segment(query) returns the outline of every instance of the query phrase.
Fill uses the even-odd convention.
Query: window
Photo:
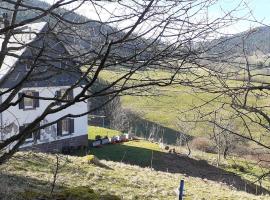
[[[34,136],[33,132],[32,134],[28,135],[25,140],[26,142],[31,141],[33,141]]]
[[[63,120],[62,121],[62,133],[63,135],[68,134],[69,134],[70,124],[70,123],[69,119],[65,119]]]
[[[30,71],[33,66],[33,61],[29,58],[24,58],[26,59],[21,59],[20,63],[21,62],[25,67],[25,70],[28,71]]]
[[[38,107],[39,107],[39,101],[38,96],[39,98],[39,92],[31,91],[25,91],[23,92],[18,94],[18,98],[20,99],[19,105],[19,109],[27,110],[30,109],[34,109]],[[23,97],[23,95],[26,95],[31,97]]]
[[[57,135],[60,136],[67,135],[73,133],[74,133],[74,119],[68,118],[66,118],[62,120],[57,122]]]
[[[68,94],[64,97],[66,98],[62,98],[68,89],[61,89],[57,91],[56,92],[56,98],[59,99],[66,101],[72,100],[73,98],[73,90],[69,90]],[[61,103],[62,102],[58,101],[58,105],[61,105]]]
[[[62,100],[72,100],[73,96],[73,94],[72,96],[70,91],[69,94],[65,96],[66,97]],[[62,98],[65,93],[66,93],[67,89],[62,89],[60,90],[61,96]]]
[[[32,134],[27,135],[26,139],[25,137],[25,142],[30,142],[34,141],[35,143],[39,138],[40,140],[40,130],[37,130],[37,131],[30,133]],[[20,132],[29,124],[24,124],[24,125],[19,127],[20,131]],[[37,127],[38,129],[39,125],[37,125]]]
[[[34,108],[34,99],[25,97],[24,100],[24,108],[26,109],[30,109]],[[32,91],[26,91],[25,94],[26,95],[30,96],[34,96]]]
[[[25,69],[26,67],[26,71],[30,71],[31,69],[31,65],[27,64],[26,63]]]

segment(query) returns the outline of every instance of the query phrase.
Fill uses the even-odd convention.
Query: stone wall
[[[26,147],[20,148],[20,150],[31,150],[43,152],[62,152],[63,147],[72,147],[77,148],[81,146],[88,147],[88,135],[81,135],[81,136],[69,138],[54,141],[46,143],[38,144]]]

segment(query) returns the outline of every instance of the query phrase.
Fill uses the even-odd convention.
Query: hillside
[[[118,29],[113,26],[109,23],[105,23],[95,20],[90,19],[73,11],[69,11],[61,7],[52,11],[67,21],[60,20],[53,15],[48,15],[37,20],[34,22],[48,22],[49,26],[52,27],[57,36],[62,40],[65,47],[69,50],[71,54],[76,55],[79,53],[80,57],[79,59],[83,60],[84,59],[82,55],[83,53],[87,52],[87,56],[96,56],[100,52],[102,47],[106,40],[113,40],[121,38],[125,34],[124,31]],[[114,46],[111,50],[111,56],[120,59],[132,55],[141,49],[143,49],[151,42],[144,38],[139,37],[131,41],[127,41],[120,44]],[[43,13],[37,9],[48,9],[51,5],[45,2],[37,0],[29,0],[22,2],[26,5],[33,9],[26,9],[23,7],[19,7],[19,11],[16,20],[19,22],[24,20],[31,19]],[[5,2],[0,2],[0,15],[6,12],[10,17],[13,13],[9,11],[14,8],[12,4]],[[147,58],[150,54],[151,50],[144,50],[144,52],[139,55],[137,59],[142,60]],[[159,45],[160,40],[151,45]],[[130,35],[132,37],[136,38],[136,35]]]
[[[245,51],[248,56],[253,56],[255,55],[261,57],[270,53],[270,27],[266,26],[261,26],[241,33],[225,36],[197,45],[202,46],[208,49],[207,53],[212,56],[216,55],[219,57],[223,56],[228,57],[243,56],[243,40],[244,42],[244,47]],[[64,37],[68,45],[72,45],[73,53],[74,53],[78,50],[82,51],[86,49],[95,51],[105,39],[106,34],[109,34],[110,39],[121,37],[125,33],[118,30],[110,25],[94,20],[88,19],[88,18],[73,11],[67,13],[67,9],[59,8],[54,11],[69,21],[85,22],[90,21],[85,24],[81,24],[79,28],[69,26],[70,30],[66,30],[65,25],[59,23],[58,31],[65,35]],[[122,44],[113,50],[118,56],[125,55],[131,55],[135,52],[146,47],[149,43],[154,42],[144,39],[146,38],[141,38]],[[23,9],[18,13],[17,21],[28,19],[36,16],[41,13],[33,9],[27,10]],[[37,0],[28,0],[23,3],[34,8],[39,8],[46,9],[50,7],[50,4]],[[57,23],[55,17],[49,16],[45,16],[37,21],[45,21],[51,24],[52,26]],[[1,1],[0,14],[10,11],[11,5]],[[151,55],[151,48],[139,56],[138,60],[145,59]],[[80,34],[80,37],[75,38],[68,35],[72,32],[76,32]],[[164,44],[160,41],[158,41],[153,44],[164,46]],[[265,63],[268,65],[269,62]]]
[[[11,159],[6,163],[0,166],[0,200],[47,200],[51,199],[72,200],[136,200],[175,200],[177,196],[177,192],[180,180],[185,180],[185,200],[205,199],[256,200],[265,200],[270,198],[266,195],[254,195],[255,193],[267,193],[267,189],[270,185],[268,179],[260,182],[261,186],[252,182],[256,180],[259,170],[265,169],[250,162],[247,164],[245,160],[233,156],[223,161],[219,169],[215,164],[216,155],[192,150],[192,156],[186,156],[186,149],[181,147],[177,148],[175,153],[170,153],[166,150],[156,143],[143,140],[136,140],[118,144],[108,145],[97,148],[90,148],[89,151],[92,155],[85,156],[75,156],[56,154],[47,154],[31,152],[19,152]],[[96,135],[107,136],[111,136],[121,134],[117,131],[96,127],[89,127],[89,139],[92,140]],[[98,160],[94,155],[105,160]],[[234,165],[237,161],[238,165]]]
[[[268,55],[270,52],[270,27],[268,26],[261,26],[244,32],[228,36],[225,36],[211,41],[204,44],[206,46],[212,46],[211,50],[208,52],[211,54],[213,53],[220,56],[233,57],[233,56],[242,55],[243,57],[243,50],[245,50],[245,53],[249,56],[255,55],[259,57],[260,58],[264,55]]]
[[[101,199],[106,200],[129,199],[152,200],[157,199],[176,200],[176,192],[180,180],[184,179],[186,183],[185,188],[185,199],[253,199],[268,199],[268,196],[257,196],[243,192],[237,191],[232,187],[203,178],[199,178],[179,173],[170,173],[152,170],[149,168],[143,168],[116,162],[106,161],[101,162],[112,169],[108,169],[99,167],[93,164],[89,164],[86,157],[61,156],[54,192],[55,195],[65,196],[66,195],[73,196],[72,200],[79,199],[89,199],[88,193],[96,197],[91,199]],[[0,191],[0,195],[3,200],[31,199],[38,197],[49,195],[51,190],[56,164],[56,159],[55,155],[49,155],[38,153],[28,152],[30,153],[17,153],[14,158],[0,168],[1,172],[0,177],[1,184]]]
[[[176,144],[180,133],[185,133],[188,135],[196,137],[201,136],[210,137],[212,133],[212,129],[209,129],[209,124],[205,122],[193,122],[200,111],[206,113],[218,108],[222,105],[223,102],[229,101],[229,99],[224,99],[224,96],[220,96],[217,94],[208,93],[201,90],[179,85],[173,85],[166,87],[158,87],[150,88],[142,95],[123,95],[121,98],[121,106],[128,112],[135,114],[135,117],[129,117],[130,129],[138,135],[147,138],[149,137],[151,132],[155,129],[155,134],[151,136],[158,140],[162,138],[165,143],[172,144]],[[132,77],[137,81],[145,76],[158,77],[168,77],[170,72],[163,72],[158,70],[149,72],[138,72]],[[110,71],[104,71],[102,74],[102,78],[109,81],[115,80],[122,72]],[[257,100],[254,96],[250,95],[250,103],[264,105],[269,105],[269,100],[267,97]],[[265,137],[265,141],[270,141],[268,135],[260,135],[260,127],[255,125],[251,127],[255,138]],[[239,119],[235,119],[231,124],[233,124],[241,129],[244,127],[242,123]],[[222,110],[221,115],[225,116],[229,116],[233,111],[229,106],[226,111]],[[236,81],[227,80],[227,84],[232,85],[230,86],[240,84]],[[183,80],[184,75],[179,74],[179,78]],[[184,123],[185,120],[191,123]],[[130,84],[133,82],[131,81],[126,84]]]

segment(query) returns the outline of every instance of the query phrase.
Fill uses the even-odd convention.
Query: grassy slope
[[[115,136],[120,134],[122,133],[116,130],[108,129],[100,127],[93,126],[89,126],[88,129],[88,139],[90,140],[94,140],[96,135],[100,135],[102,137],[108,136],[109,137]]]
[[[121,97],[122,105],[134,112],[140,113],[140,115],[145,119],[179,131],[183,131],[194,136],[202,136],[210,134],[209,125],[208,123],[197,123],[187,130],[182,130],[183,122],[179,127],[178,118],[191,121],[196,119],[197,114],[196,110],[189,110],[197,106],[203,105],[206,102],[217,97],[220,94],[211,94],[200,91],[195,93],[192,89],[184,86],[169,86],[171,87],[153,88],[146,94],[155,94],[151,96],[131,96],[129,95]],[[206,113],[213,111],[222,106],[222,102],[230,101],[222,96],[209,103],[199,109]],[[138,80],[143,77],[161,78],[161,77],[165,78],[169,77],[169,73],[161,72],[150,72],[152,71],[136,74],[132,77]],[[112,81],[121,75],[121,72],[111,71],[104,71],[102,75],[104,79]],[[258,100],[253,96],[251,96],[249,101],[250,105],[256,104],[261,106],[264,105],[269,105],[269,99],[262,99]],[[262,132],[260,128],[254,124],[250,129],[259,139],[261,136],[266,137]],[[234,112],[230,107],[225,105],[224,110],[220,113],[221,117],[227,116]],[[234,120],[235,126],[244,132],[244,126],[240,118]],[[241,82],[229,80],[226,83],[233,86],[241,85]],[[217,80],[213,80],[217,85],[220,84]],[[268,137],[264,139],[268,141],[270,138]],[[179,78],[183,80],[183,77]],[[255,117],[254,115],[250,117]]]
[[[124,164],[124,162],[128,162],[143,166],[150,166],[150,160],[152,155],[152,151],[155,152],[153,165],[164,165],[164,163],[155,162],[163,158],[156,155],[173,155],[164,152],[157,144],[143,141],[137,142],[128,142],[123,144],[111,145],[96,149],[91,149],[93,154],[106,156],[110,156],[109,159],[118,161],[122,159],[123,148],[127,151],[125,159],[123,159],[123,163],[103,160],[102,162],[114,170],[102,168],[92,164],[88,164],[87,157],[77,157],[60,155],[60,165],[56,182],[55,193],[63,194],[67,190],[76,193],[85,192],[79,188],[83,186],[93,189],[95,193],[105,195],[109,194],[114,195],[123,199],[132,200],[138,199],[141,200],[176,200],[176,191],[179,186],[179,180],[185,179],[185,192],[186,200],[202,199],[228,199],[232,200],[245,199],[258,199],[264,200],[269,199],[269,196],[257,196],[236,190],[230,186],[220,182],[188,175],[187,173],[168,173],[163,171],[152,170],[148,167],[144,168],[133,165]],[[29,152],[22,152],[17,154],[7,163],[0,166],[0,200],[5,199],[9,200],[16,199],[30,199],[35,194],[45,194],[49,195],[56,166],[56,156],[53,155]],[[115,135],[116,131],[97,127],[89,127],[89,137],[93,138],[96,134]],[[201,152],[193,151],[192,156],[199,159],[207,159],[211,164],[215,159],[215,154],[202,154]],[[117,200],[114,198],[96,198],[100,200]]]
[[[162,150],[158,144],[149,142],[147,141],[141,140],[139,141],[132,141],[114,145],[106,145],[101,148],[91,148],[89,153],[96,155],[98,158],[108,160],[136,165],[143,167],[151,167],[151,158],[153,169],[161,170],[173,168],[178,164],[170,161],[168,162],[166,151]],[[222,159],[220,165],[220,169],[236,174],[241,177],[252,182],[257,180],[257,179],[262,173],[267,171],[267,169],[259,166],[257,164],[255,161],[248,160],[233,156],[229,156],[227,160]],[[215,154],[207,153],[195,150],[192,150],[192,158],[196,160],[205,160],[211,165],[216,166],[217,155]],[[89,126],[89,138],[93,138],[97,135],[107,135],[112,136],[120,134],[120,132],[114,130],[93,126]],[[262,185],[266,188],[270,188],[270,177],[262,180]],[[177,151],[183,154],[187,153],[187,149],[180,147],[176,147]],[[237,168],[233,167],[236,162],[238,164]],[[239,167],[243,167],[244,171],[239,170]],[[183,160],[178,160],[179,163]],[[174,159],[177,160],[177,157]]]
[[[96,155],[98,158],[103,159],[117,161],[117,162],[124,161],[128,163],[130,163],[141,166],[150,166],[150,162],[152,154],[152,151],[157,151],[155,152],[161,151],[158,144],[152,143],[145,141],[130,141],[124,143],[112,145],[108,145],[104,146],[101,148],[92,148],[90,149],[90,153]],[[91,126],[89,128],[89,139],[95,138],[95,135],[107,136],[107,135],[111,137],[117,135],[118,135],[122,134],[118,131],[113,130],[99,127]]]
[[[85,186],[93,189],[97,193],[105,194],[109,193],[125,199],[132,199],[149,200],[154,199],[175,200],[176,196],[175,191],[178,187],[179,180],[184,179],[186,183],[185,190],[186,200],[191,199],[268,199],[270,197],[256,196],[242,192],[236,191],[228,186],[204,179],[186,176],[182,174],[172,174],[164,172],[153,171],[148,168],[144,168],[108,161],[102,161],[114,170],[105,169],[87,163],[84,157],[80,157],[62,156],[59,171],[57,177],[55,192],[61,191],[64,188],[74,188],[78,186]],[[49,193],[51,187],[51,183],[53,179],[53,172],[55,168],[55,156],[51,155],[32,153],[18,153],[15,157],[6,164],[1,166],[0,183],[1,181],[0,194],[2,199],[22,199],[22,197],[34,191],[42,193]]]

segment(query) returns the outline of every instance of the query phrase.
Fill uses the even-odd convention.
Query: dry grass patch
[[[98,198],[102,200],[101,196],[105,197],[109,195],[114,195],[122,199],[131,200],[137,199],[144,200],[152,200],[157,199],[172,200],[176,200],[176,192],[180,179],[185,179],[185,189],[186,199],[265,199],[269,199],[269,196],[257,196],[237,191],[229,186],[204,179],[189,176],[177,173],[173,174],[164,172],[154,171],[149,168],[145,168],[109,161],[100,161],[114,170],[102,168],[92,164],[88,164],[83,157],[61,156],[59,172],[57,175],[55,194],[59,194],[64,191],[69,191],[68,195],[78,195],[76,188],[80,187],[90,191],[99,196]],[[55,155],[50,155],[38,153],[17,153],[14,158],[4,165],[0,166],[0,183],[1,181],[0,194],[2,199],[23,199],[23,195],[30,192],[39,194],[48,195],[51,188],[55,166]]]

